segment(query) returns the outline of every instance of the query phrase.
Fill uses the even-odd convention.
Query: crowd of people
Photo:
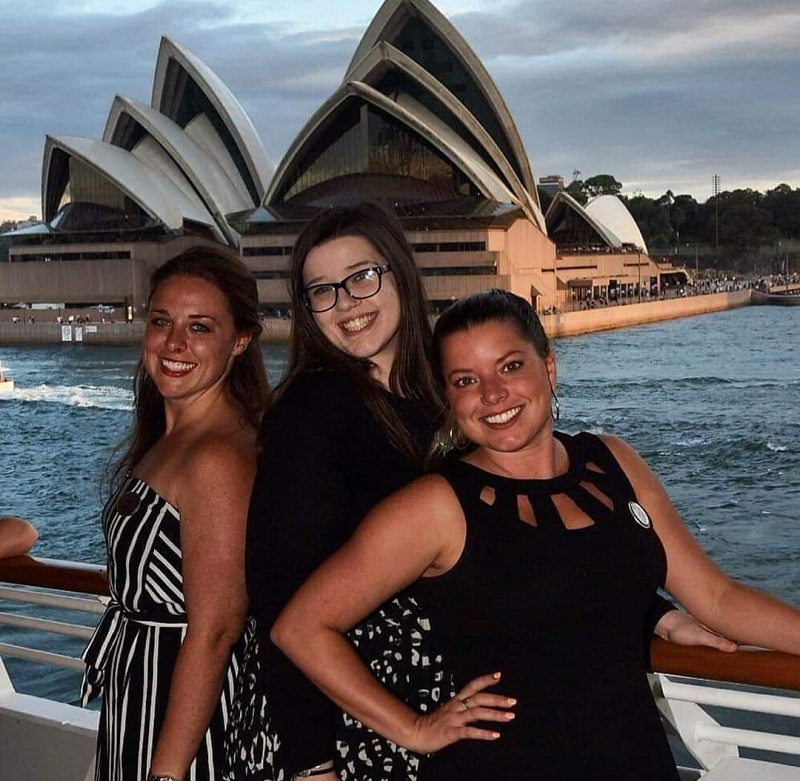
[[[398,219],[376,203],[327,209],[308,223],[296,241],[290,263],[291,351],[287,375],[270,393],[260,353],[257,284],[240,260],[209,248],[189,250],[154,272],[135,390],[134,427],[114,472],[103,516],[111,600],[85,653],[84,700],[102,696],[95,777],[99,781],[234,779],[238,781],[383,781],[510,778],[678,778],[645,678],[648,638],[654,633],[673,641],[732,650],[742,641],[800,654],[800,611],[730,580],[713,565],[687,531],[654,474],[630,447],[614,436],[559,433],[556,357],[530,304],[502,290],[462,298],[441,315],[432,333],[420,277]],[[696,618],[658,596],[662,587],[675,596]]]

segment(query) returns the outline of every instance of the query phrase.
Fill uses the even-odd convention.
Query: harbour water
[[[555,341],[562,415],[558,426],[566,431],[587,430],[619,434],[639,450],[660,477],[692,532],[717,563],[734,576],[800,606],[800,308],[748,307],[725,312]],[[42,535],[33,552],[41,556],[102,563],[104,556],[99,520],[102,476],[115,447],[127,431],[132,400],[131,376],[137,355],[136,349],[67,345],[55,347],[0,348],[0,362],[9,369],[18,386],[13,395],[0,401],[0,514],[20,515],[34,522]],[[48,674],[11,664],[15,684],[28,692],[75,700],[78,676],[68,671]],[[288,353],[285,345],[269,345],[264,349],[271,379],[279,378]]]

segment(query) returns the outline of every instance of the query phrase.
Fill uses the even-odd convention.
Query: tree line
[[[702,266],[716,265],[734,270],[773,273],[797,267],[800,254],[800,190],[783,183],[763,193],[749,188],[724,191],[702,203],[689,194],[675,194],[669,190],[656,199],[640,194],[626,196],[621,194],[622,184],[609,174],[602,174],[583,180],[576,178],[566,188],[567,192],[584,206],[590,198],[600,195],[616,195],[623,201],[638,225],[651,255],[672,254],[696,258]],[[540,191],[547,201],[541,205],[546,209],[550,198]]]

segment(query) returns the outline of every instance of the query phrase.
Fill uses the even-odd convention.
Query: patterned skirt
[[[348,633],[348,637],[375,676],[397,696],[419,712],[428,712],[453,695],[452,683],[443,666],[441,655],[435,650],[429,622],[414,599],[407,595],[400,595],[385,604],[371,616]],[[225,748],[227,767],[224,777],[227,781],[292,781],[280,760],[280,738],[271,727],[267,700],[264,692],[254,622],[251,618],[246,632],[247,644],[243,658]],[[416,781],[422,757],[381,737],[347,714],[340,712],[336,725],[336,743],[334,755],[337,773],[343,781]]]

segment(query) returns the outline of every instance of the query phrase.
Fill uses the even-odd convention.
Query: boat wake
[[[106,409],[128,411],[133,408],[133,395],[130,390],[109,386],[98,386],[86,385],[68,386],[41,385],[32,387],[17,387],[7,399],[29,403],[38,403],[59,404],[73,407]]]

